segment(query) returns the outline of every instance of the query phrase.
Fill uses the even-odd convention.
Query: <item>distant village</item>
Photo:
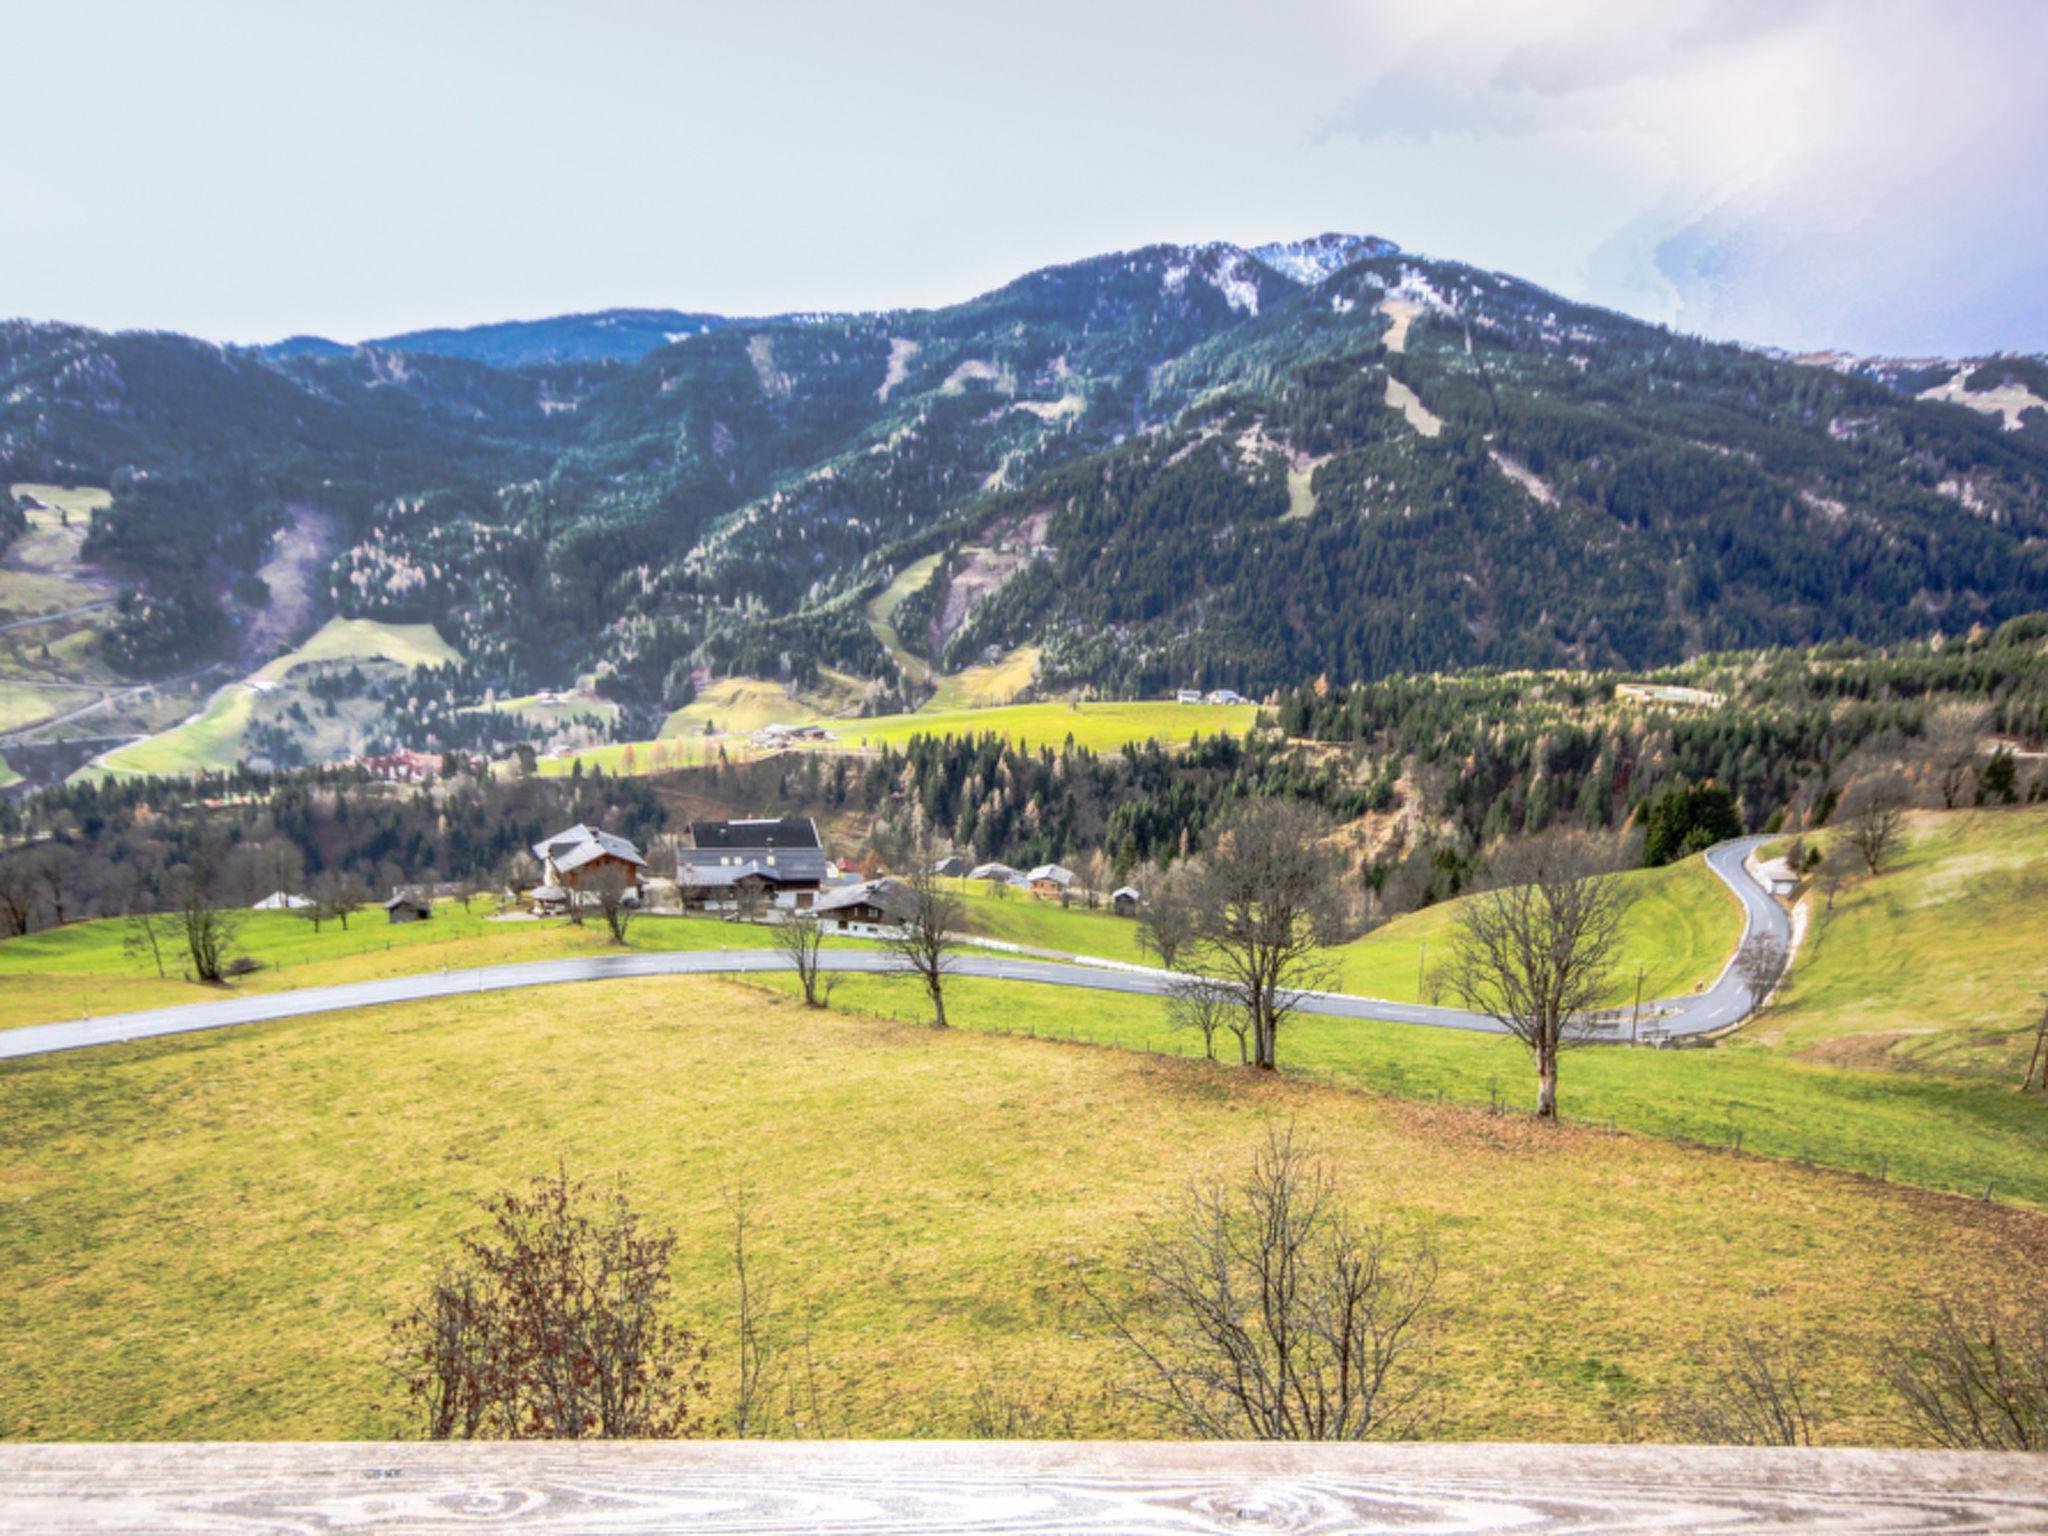
[[[805,816],[690,821],[673,851],[673,874],[661,875],[633,840],[581,822],[533,845],[534,876],[505,890],[500,917],[513,920],[578,917],[616,903],[650,914],[717,916],[733,922],[773,923],[809,917],[837,934],[888,938],[914,910],[916,878],[972,883],[1066,906],[1077,902],[1135,919],[1141,913],[1143,894],[1130,885],[1106,893],[1087,889],[1073,870],[1053,862],[1022,871],[997,861],[970,866],[960,856],[944,856],[909,879],[883,873],[863,874],[830,857],[814,819]],[[455,886],[399,886],[380,904],[393,924],[431,921],[437,901],[462,894]],[[253,904],[256,910],[304,910],[314,905],[310,897],[280,890]]]

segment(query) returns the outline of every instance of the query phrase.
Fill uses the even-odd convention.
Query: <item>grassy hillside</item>
[[[710,1338],[718,1404],[729,1396],[731,1290],[720,1182],[743,1170],[760,1194],[752,1247],[787,1337],[809,1338],[825,1409],[807,1433],[963,1435],[978,1387],[1040,1406],[1057,1397],[1082,1435],[1147,1435],[1162,1426],[1109,1391],[1118,1363],[1072,1280],[1078,1266],[1105,1279],[1122,1234],[1188,1178],[1236,1171],[1272,1124],[1286,1124],[1328,1154],[1359,1216],[1435,1234],[1446,1314],[1436,1356],[1448,1383],[1437,1434],[1451,1438],[1612,1439],[1629,1411],[1699,1371],[1698,1359],[1741,1325],[1767,1325],[1811,1340],[1812,1389],[1834,1439],[1881,1442],[1894,1432],[1875,1407],[1869,1343],[1956,1280],[2005,1295],[2040,1270],[2048,1237],[2041,1217],[1717,1153],[1220,1072],[1201,1064],[805,1011],[751,989],[712,980],[624,982],[313,1019],[0,1067],[0,1181],[9,1213],[0,1242],[11,1302],[0,1322],[0,1437],[380,1438],[397,1428],[384,1375],[388,1325],[474,1219],[477,1198],[557,1165],[600,1179],[622,1171],[653,1218],[679,1228],[679,1311]]]
[[[1899,863],[1877,878],[1860,878],[1841,891],[1831,914],[1818,892],[1810,899],[1814,926],[1781,1002],[1759,1025],[1757,1035],[1812,1059],[1979,1078],[2017,1085],[2048,993],[2048,807],[1915,815]]]
[[[1070,734],[1078,745],[1105,752],[1151,740],[1182,746],[1196,735],[1241,734],[1255,723],[1257,706],[1212,706],[1143,701],[1098,703],[1039,703],[877,716],[864,719],[806,718],[802,722],[822,725],[832,737],[817,750],[872,750],[887,745],[901,748],[917,735],[975,737],[988,733],[1034,746],[1058,746]],[[612,745],[542,762],[542,774],[567,774],[579,760],[585,771],[601,766],[607,773],[651,771],[662,759],[656,748],[666,747],[671,762],[699,761],[723,748],[730,758],[741,761],[752,753],[746,742],[708,742],[700,736],[680,735],[666,741]]]
[[[246,679],[218,690],[201,713],[175,728],[105,755],[99,766],[108,773],[146,775],[188,774],[230,768],[249,754],[245,736],[255,720],[274,717],[294,699],[293,673],[323,663],[380,664],[408,669],[459,662],[460,657],[429,624],[387,624],[370,620],[333,618],[299,648],[265,664]],[[345,732],[365,726],[360,709],[346,709],[334,719],[310,710],[309,755],[316,761],[346,746]]]

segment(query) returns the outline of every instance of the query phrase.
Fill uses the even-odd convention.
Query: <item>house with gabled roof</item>
[[[562,910],[603,871],[617,871],[636,893],[648,863],[630,839],[579,823],[532,846],[533,856],[542,864],[543,883],[532,893],[536,906],[544,910]]]
[[[757,899],[783,909],[807,909],[836,873],[824,850],[814,820],[806,817],[692,821],[687,828],[688,845],[677,849],[677,882],[685,907],[701,910],[739,910]]]

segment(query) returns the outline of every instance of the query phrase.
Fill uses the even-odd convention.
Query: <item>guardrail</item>
[[[1446,1444],[1342,1445],[993,1442],[780,1443],[491,1443],[487,1444],[19,1445],[0,1447],[0,1528],[64,1536],[76,1532],[379,1532],[651,1533],[685,1530],[697,1536],[809,1532],[912,1536],[971,1531],[978,1536],[1201,1536],[1211,1533],[1347,1533],[1390,1530],[1568,1532],[1639,1530],[1844,1531],[2038,1531],[2048,1527],[2048,1457],[1990,1453]]]

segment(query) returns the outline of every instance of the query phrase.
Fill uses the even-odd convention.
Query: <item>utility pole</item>
[[[1631,1046],[1638,1044],[1638,1032],[1641,998],[1644,976],[1644,966],[1639,962],[1631,1021]]]

